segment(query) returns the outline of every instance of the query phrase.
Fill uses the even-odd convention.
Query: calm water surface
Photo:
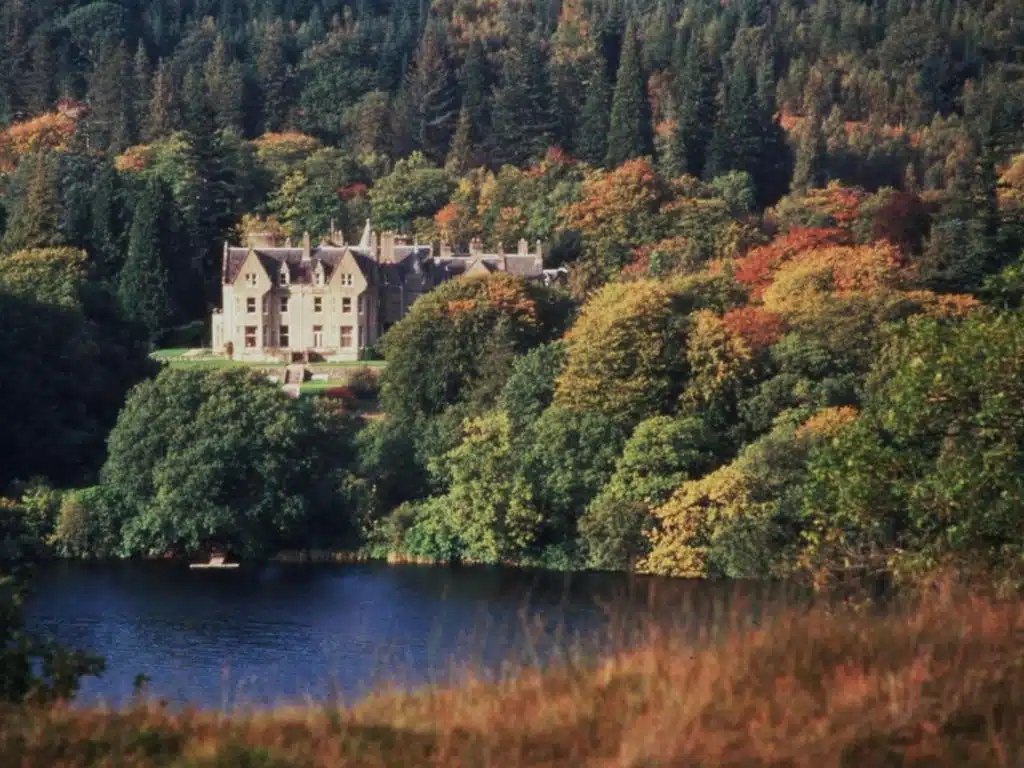
[[[721,603],[715,586],[667,580],[639,580],[620,575],[573,575],[479,567],[458,568],[369,565],[321,566],[271,566],[233,571],[193,571],[182,565],[163,563],[84,564],[62,563],[43,568],[34,583],[34,593],[26,607],[30,628],[49,632],[65,644],[99,653],[108,660],[104,676],[85,680],[79,702],[121,704],[131,699],[134,676],[143,672],[150,678],[148,693],[176,704],[188,703],[204,707],[261,706],[299,698],[325,699],[337,694],[351,701],[383,681],[409,686],[443,679],[455,667],[469,665],[476,670],[498,675],[509,658],[544,665],[572,650],[601,651],[630,640],[632,630],[656,617],[684,619],[695,628],[712,620]]]

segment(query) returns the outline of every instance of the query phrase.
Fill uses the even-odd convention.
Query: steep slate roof
[[[318,261],[323,264],[326,280],[330,280],[334,270],[345,254],[346,250],[351,251],[368,282],[373,282],[373,260],[369,255],[354,247],[323,246],[311,249],[310,260],[303,260],[303,248],[254,248],[257,257],[273,280],[280,268],[282,262],[287,263],[290,275],[289,282],[296,284],[312,284],[315,265]],[[234,283],[249,253],[249,249],[242,247],[231,247],[227,249],[222,277],[225,284]]]

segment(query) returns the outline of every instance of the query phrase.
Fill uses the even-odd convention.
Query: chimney
[[[302,244],[302,261],[308,261],[311,259],[311,242],[309,232],[307,231],[303,233]]]
[[[535,258],[535,263],[538,269],[543,268],[544,259],[543,254],[543,250],[542,245],[539,239],[535,243],[535,250],[534,254]]]
[[[483,245],[482,240],[478,237],[473,237],[469,243],[469,252],[471,257],[477,257],[482,255],[483,251]]]
[[[395,259],[395,233],[389,230],[384,232],[381,238],[381,246],[382,252],[381,257],[381,261],[385,263],[392,263]]]
[[[520,238],[518,242],[518,256],[525,256],[529,255],[529,244],[525,238]]]

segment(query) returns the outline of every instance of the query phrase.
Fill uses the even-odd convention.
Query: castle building
[[[565,270],[545,270],[539,241],[531,253],[526,241],[520,241],[517,253],[485,253],[478,239],[470,243],[469,253],[457,254],[444,244],[436,256],[431,245],[421,244],[389,232],[375,233],[368,220],[358,244],[348,246],[338,232],[314,247],[307,233],[297,248],[290,243],[281,245],[273,235],[251,234],[245,246],[232,246],[225,242],[222,269],[222,306],[212,314],[212,349],[240,360],[265,361],[312,360],[345,361],[362,359],[390,326],[399,321],[419,297],[448,279],[503,271],[531,280],[564,282]]]

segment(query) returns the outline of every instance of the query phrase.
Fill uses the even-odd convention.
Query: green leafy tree
[[[280,389],[250,371],[233,369],[210,372],[165,370],[158,377],[137,387],[130,395],[109,439],[108,456],[101,475],[103,488],[115,501],[123,522],[119,552],[125,556],[167,553],[190,555],[220,547],[241,557],[260,557],[290,546],[332,546],[342,542],[351,522],[338,507],[340,474],[351,458],[350,429],[341,413],[326,400],[290,397]]]
[[[397,162],[392,172],[379,180],[369,192],[375,226],[383,230],[391,230],[408,232],[417,218],[432,217],[446,202],[454,188],[453,182],[444,170],[437,167],[419,152],[414,152],[411,156]]]
[[[565,346],[560,340],[533,348],[513,361],[512,370],[502,391],[499,402],[501,409],[507,413],[513,425],[518,429],[530,424],[546,410],[554,398],[555,384],[565,362]]]
[[[700,418],[686,417],[656,416],[639,423],[618,457],[611,478],[587,507],[578,524],[581,542],[586,551],[587,564],[594,569],[630,570],[637,560],[649,552],[649,534],[655,526],[654,509],[666,503],[674,492],[684,481],[696,479],[711,467],[715,458],[715,442],[706,424]]]

